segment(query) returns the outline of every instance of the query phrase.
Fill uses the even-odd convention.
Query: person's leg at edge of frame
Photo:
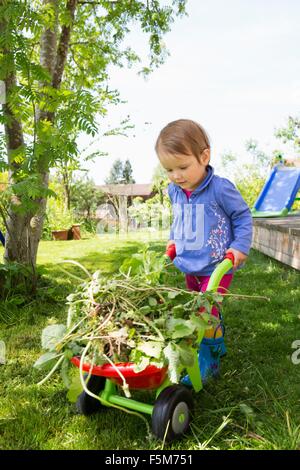
[[[220,357],[226,354],[226,351],[223,334],[224,329],[221,324],[220,327],[208,329],[199,347],[198,355],[201,377],[204,384],[211,377],[216,377],[219,375],[220,363]],[[197,291],[205,292],[210,278],[209,276],[203,276],[197,277],[189,275],[186,275],[186,284],[189,289]],[[217,292],[224,293],[228,289],[231,283],[233,275],[231,274],[223,275]],[[183,385],[192,386],[192,384],[187,374],[182,380]],[[219,310],[214,306],[211,314],[219,318]]]

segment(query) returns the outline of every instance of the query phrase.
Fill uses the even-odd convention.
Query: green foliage
[[[217,319],[211,315],[199,317],[199,307],[210,310],[212,303],[223,300],[217,294],[217,301],[212,293],[200,293],[168,286],[167,279],[169,275],[165,268],[165,257],[144,247],[142,251],[125,260],[122,265],[118,274],[109,279],[105,279],[100,271],[96,271],[90,280],[81,284],[76,291],[67,298],[69,307],[66,331],[64,325],[50,325],[42,332],[42,348],[60,355],[58,361],[67,356],[80,355],[86,363],[101,364],[112,361],[119,362],[133,361],[137,372],[151,364],[161,367],[167,364],[170,377],[173,382],[178,382],[182,368],[191,365],[192,349],[197,348],[198,332],[218,323]],[[34,366],[43,367],[48,363],[52,365],[53,355],[43,355]],[[64,360],[64,368],[69,364]]]
[[[230,179],[233,179],[239,191],[250,208],[253,206],[265,182],[266,173],[268,170],[271,160],[263,151],[259,150],[257,142],[251,139],[246,144],[246,149],[248,153],[248,161],[245,163],[238,163],[238,158],[233,152],[224,153],[222,156],[222,165],[226,172],[230,175]]]
[[[77,139],[80,133],[96,136],[109,106],[118,104],[120,100],[118,92],[109,88],[109,70],[112,65],[122,67],[140,63],[140,59],[133,49],[123,44],[132,24],[137,24],[149,38],[150,63],[141,68],[143,73],[148,73],[163,62],[167,53],[161,37],[169,30],[176,16],[184,14],[186,0],[170,0],[162,3],[156,0],[143,2],[139,0],[111,2],[106,0],[95,2],[77,2],[73,23],[69,9],[70,2],[61,2],[36,0],[31,2],[17,1],[5,1],[0,3],[0,23],[1,27],[0,50],[0,80],[7,81],[12,77],[6,96],[6,104],[0,111],[0,124],[6,125],[6,131],[12,133],[12,123],[17,124],[20,131],[10,136],[14,140],[18,138],[18,148],[12,148],[7,156],[4,138],[0,135],[0,171],[9,169],[12,175],[10,195],[15,194],[19,199],[14,208],[22,214],[35,213],[40,209],[40,198],[50,197],[43,176],[63,163],[71,164],[80,160],[80,153],[77,146]],[[41,46],[50,36],[44,32],[57,32],[56,44],[68,37],[65,27],[70,29],[70,41],[62,44],[58,51],[56,64],[64,64],[60,81],[58,68],[54,66],[53,73],[49,71],[53,47],[50,43],[41,51]],[[132,180],[129,165],[126,166],[126,178]],[[120,127],[125,130],[129,125],[124,121]],[[58,55],[62,51],[66,51],[66,58]]]
[[[156,198],[158,199],[159,203],[165,206],[167,202],[169,199],[167,191],[167,188],[170,181],[164,168],[159,164],[156,168],[153,175],[152,180],[152,192],[153,190],[157,194]],[[155,201],[152,202],[156,202],[156,199]]]
[[[76,223],[76,218],[74,215],[72,210],[68,210],[63,207],[57,200],[53,199],[49,199],[48,204],[45,221],[43,232],[43,239],[51,239],[51,232],[59,230],[69,230],[72,226],[72,225]]]
[[[290,116],[287,123],[285,127],[280,128],[276,130],[275,135],[275,136],[281,140],[285,143],[292,143],[296,152],[298,153],[300,149],[300,118],[296,117],[292,117]]]
[[[127,159],[124,163],[119,159],[117,159],[113,164],[108,177],[105,181],[106,184],[126,184],[135,183],[135,181],[132,175],[133,172],[130,161]]]
[[[135,183],[135,181],[133,177],[133,172],[130,160],[127,159],[124,164],[123,171],[123,182],[126,184]]]
[[[146,228],[148,227],[152,230],[160,230],[169,229],[171,222],[172,216],[170,199],[169,198],[167,192],[157,193],[157,194],[144,202],[141,198],[134,198],[132,205],[128,208],[128,212],[131,219],[135,220],[135,228]]]
[[[123,178],[123,164],[121,160],[120,159],[116,159],[118,160],[115,160],[110,171],[110,173],[108,177],[105,181],[106,184],[118,184],[122,182]]]
[[[263,171],[270,166],[270,156],[258,148],[258,142],[253,139],[249,139],[251,140],[246,141],[246,149],[249,154],[249,158],[251,165],[255,166],[258,172]]]
[[[262,177],[258,172],[255,167],[246,165],[244,169],[243,173],[238,176],[236,176],[235,181],[237,188],[240,192],[242,196],[250,208],[253,207],[258,197],[265,182],[265,178]]]
[[[14,316],[30,296],[30,292],[28,289],[29,281],[32,276],[32,270],[28,267],[16,262],[10,262],[12,263],[0,264],[0,298],[5,299],[6,303],[1,306],[0,314],[0,318],[4,323],[13,321]]]
[[[55,230],[66,230],[70,229],[73,224],[78,223],[78,221],[74,213],[73,209],[68,210],[65,206],[65,202],[62,185],[55,179],[50,182],[50,189],[52,192],[53,196],[48,199],[47,207],[43,229],[43,239],[51,240],[52,236],[51,232]]]
[[[80,227],[81,234],[84,236],[90,236],[91,234],[95,235],[97,231],[97,228],[99,220],[98,219],[90,218],[80,218],[79,216],[78,221],[79,221],[81,226]]]
[[[85,218],[89,220],[90,218],[95,212],[98,206],[103,200],[103,193],[97,188],[95,184],[91,179],[87,178],[78,178],[73,181],[71,187],[71,204],[76,214]]]
[[[149,1],[146,5],[136,0],[129,2],[110,2],[103,0],[96,3],[80,2],[77,7],[74,24],[71,23],[69,14],[64,3],[60,3],[56,21],[55,2],[45,4],[40,0],[31,3],[19,1],[2,3],[0,7],[0,18],[4,18],[7,26],[6,34],[2,36],[0,46],[6,53],[1,55],[0,79],[4,80],[12,70],[16,70],[18,82],[7,97],[7,101],[15,116],[23,122],[27,135],[39,137],[39,149],[34,148],[32,158],[42,150],[43,144],[47,144],[47,152],[53,166],[59,157],[54,148],[66,148],[80,131],[93,135],[97,132],[96,115],[105,116],[108,103],[117,104],[119,100],[117,91],[107,89],[108,69],[111,64],[122,66],[141,61],[130,47],[122,48],[122,43],[129,30],[129,24],[133,21],[141,25],[141,29],[149,36],[149,44],[151,52],[150,69],[163,61],[164,49],[161,39],[163,34],[169,30],[175,16],[184,14],[185,0],[175,0],[163,6],[157,0]],[[51,86],[52,78],[47,70],[40,64],[39,57],[40,38],[44,30],[48,28],[52,29],[57,26],[71,26],[71,38],[65,66],[63,82],[59,89]],[[56,116],[55,123],[45,122],[52,131],[46,135],[44,130],[35,127],[33,106],[44,111],[54,112]],[[1,118],[4,122],[6,118],[2,113]]]
[[[169,181],[165,171],[159,164],[155,169],[152,181],[152,191],[156,194],[144,202],[142,198],[134,198],[131,206],[129,207],[128,212],[131,218],[135,220],[136,228],[144,228],[149,227],[153,230],[158,230],[169,229],[171,221],[171,205],[169,197],[168,198],[167,188]]]
[[[223,168],[227,171],[234,180],[243,197],[250,207],[252,208],[265,182],[266,176],[272,167],[282,162],[285,166],[293,166],[298,159],[286,157],[284,151],[275,149],[270,156],[258,148],[258,142],[253,139],[246,141],[246,148],[249,157],[247,163],[239,164],[237,156],[231,152],[224,153],[221,158]],[[290,153],[291,147],[298,154],[300,150],[300,119],[297,117],[289,117],[286,126],[280,128],[275,131],[275,136],[285,144],[290,145],[286,152]],[[300,202],[296,202],[293,207],[295,210],[300,208]]]
[[[226,329],[225,340],[228,352],[221,365],[221,377],[207,384],[199,394],[194,394],[192,432],[164,448],[173,452],[184,449],[197,451],[202,450],[298,450],[300,445],[299,366],[291,362],[292,344],[299,336],[300,321],[298,317],[300,300],[299,283],[299,272],[252,249],[245,267],[236,273],[230,290],[234,293],[251,296],[240,300],[231,296],[224,298],[223,313]],[[6,365],[0,367],[1,396],[0,401],[1,430],[0,437],[0,448],[4,450],[71,450],[128,449],[154,451],[158,449],[157,439],[147,438],[147,432],[143,422],[135,417],[111,408],[104,408],[90,420],[79,418],[72,404],[67,405],[65,387],[58,376],[47,382],[44,387],[36,387],[36,383],[43,378],[48,367],[40,371],[31,366],[40,355],[40,339],[42,329],[54,323],[63,324],[66,318],[65,295],[74,292],[74,281],[59,270],[61,260],[72,256],[89,269],[100,269],[104,276],[114,275],[124,258],[128,258],[142,246],[144,238],[126,241],[103,235],[99,251],[99,238],[72,242],[63,246],[58,242],[42,241],[39,248],[39,263],[43,268],[47,281],[40,292],[41,300],[31,301],[29,306],[16,308],[14,325],[0,321],[0,339],[6,343],[7,359]],[[74,367],[71,390],[75,402],[82,389],[78,379],[78,369]],[[153,404],[156,392],[138,391],[134,395],[134,399]],[[180,287],[184,286],[184,276],[172,267],[172,285]],[[163,253],[165,241],[151,242],[151,249]],[[261,302],[251,298],[253,294],[270,296],[270,302]],[[70,272],[78,273],[76,266]],[[2,300],[1,308],[8,303]]]

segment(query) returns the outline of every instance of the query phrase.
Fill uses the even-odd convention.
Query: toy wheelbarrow
[[[76,405],[79,413],[87,416],[99,411],[106,406],[112,406],[116,405],[124,408],[150,415],[152,419],[152,432],[157,438],[171,441],[180,437],[187,432],[191,421],[191,414],[193,407],[193,397],[190,389],[183,385],[172,384],[167,373],[167,367],[160,368],[150,365],[140,372],[134,372],[134,363],[105,364],[100,366],[92,366],[83,362],[82,369],[90,375],[86,386],[92,394],[99,396],[100,400],[88,394],[85,390],[78,396]],[[156,390],[155,401],[153,405],[122,396],[119,391],[123,381],[122,376],[126,381],[130,390]],[[206,290],[216,291],[222,278],[233,266],[233,256],[230,252],[213,272]],[[203,388],[198,359],[197,351],[195,351],[193,366],[186,368],[194,389],[197,393]],[[74,357],[70,360],[75,366],[80,367],[80,357]],[[205,333],[202,329],[198,336],[198,342],[200,343]]]

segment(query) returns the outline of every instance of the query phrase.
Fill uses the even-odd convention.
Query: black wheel
[[[182,436],[188,430],[191,419],[191,412],[193,408],[193,400],[191,391],[185,387],[180,385],[174,385],[166,388],[162,391],[155,402],[152,417],[152,431],[155,436],[160,439],[165,439],[167,441],[171,441]]]
[[[100,401],[93,397],[89,395],[84,391],[77,397],[76,407],[78,412],[83,415],[88,416],[99,411],[102,406]],[[104,377],[93,375],[92,374],[87,384],[87,388],[93,393],[97,396],[104,388],[106,379]]]

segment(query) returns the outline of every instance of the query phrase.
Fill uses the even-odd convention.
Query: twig
[[[129,387],[126,380],[124,376],[121,372],[119,368],[117,367],[116,366],[106,354],[103,354],[103,356],[111,365],[116,371],[122,380],[123,382],[122,390],[123,388],[126,397],[129,398],[131,397],[130,390],[129,392]]]
[[[261,296],[243,295],[227,293],[225,293],[221,295],[224,296],[228,296],[240,298],[246,298],[258,300],[262,300],[271,301],[271,299],[267,297]]]
[[[56,363],[55,365],[47,375],[46,377],[36,384],[39,386],[43,385],[51,376],[56,370],[64,359],[64,354],[62,354],[60,358]]]
[[[92,276],[86,268],[81,264],[80,263],[73,260],[65,260],[58,262],[58,264],[62,264],[67,263],[73,264],[77,266],[83,270],[91,280],[92,278]]]

